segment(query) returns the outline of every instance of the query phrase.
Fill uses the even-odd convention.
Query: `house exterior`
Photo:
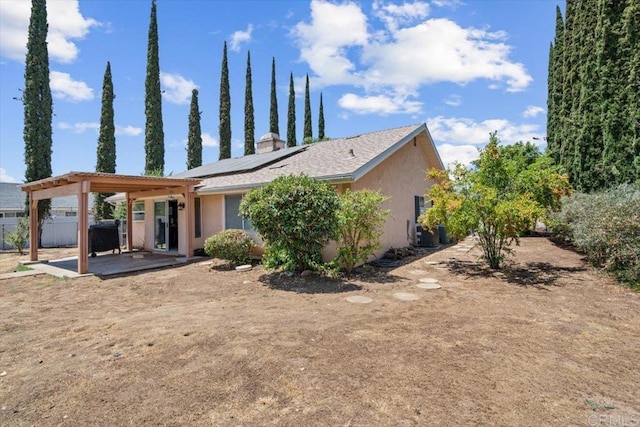
[[[330,182],[338,191],[370,189],[377,190],[389,198],[383,207],[392,211],[384,226],[381,253],[392,247],[404,247],[414,243],[416,236],[416,218],[424,207],[423,195],[433,183],[426,181],[425,171],[431,168],[445,169],[425,123],[319,142],[307,145],[286,148],[285,143],[275,134],[265,134],[257,144],[257,154],[215,162],[174,175],[176,179],[198,179],[200,184],[194,186],[193,194],[176,194],[138,198],[132,202],[132,247],[191,256],[187,248],[203,248],[207,238],[226,229],[237,228],[246,230],[260,242],[259,237],[249,222],[237,213],[243,195],[253,188],[267,184],[278,176],[303,174]],[[325,259],[332,259],[336,248],[330,244],[325,250]],[[109,199],[113,202],[123,201],[125,196],[121,194]],[[187,197],[193,204],[186,210]]]

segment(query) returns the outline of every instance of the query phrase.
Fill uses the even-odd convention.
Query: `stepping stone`
[[[448,267],[442,266],[438,266],[440,267],[436,267],[436,269],[444,271],[448,271],[449,269]]]
[[[429,265],[437,265],[441,263],[438,261],[425,261],[424,264]]]
[[[393,297],[400,300],[405,301],[414,301],[418,299],[418,295],[411,293],[399,292],[393,294]]]
[[[373,299],[369,297],[357,295],[355,296],[350,296],[346,298],[347,301],[352,303],[367,304],[373,302]]]
[[[416,285],[418,288],[430,290],[439,289],[441,288],[441,285],[434,283],[420,283]]]
[[[241,265],[236,267],[235,270],[238,272],[243,272],[250,271],[252,268],[252,266],[247,264],[248,265]]]
[[[420,277],[419,282],[424,283],[438,283],[439,281],[438,279],[432,278],[421,278]]]
[[[416,275],[423,275],[427,273],[426,271],[418,269],[414,269],[409,271],[409,274]]]

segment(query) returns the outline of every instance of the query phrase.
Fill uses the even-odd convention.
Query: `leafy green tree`
[[[311,109],[310,98],[309,81],[308,74],[306,75],[305,94],[305,105],[304,122],[304,126],[303,143],[308,144],[313,140],[312,128]]]
[[[323,99],[322,94],[321,92],[320,97],[319,113],[318,124],[319,130],[318,135],[318,139],[321,141],[325,139],[325,124],[324,120],[323,103]]]
[[[262,260],[267,268],[282,268],[289,271],[311,269],[317,269],[322,263],[321,249],[336,235],[336,214],[339,207],[339,199],[335,188],[326,182],[302,175],[300,176],[280,176],[265,186],[251,190],[245,195],[240,205],[240,214],[249,218],[266,243],[266,249]]]
[[[116,169],[116,145],[113,102],[114,96],[110,63],[107,62],[103,83],[101,114],[100,126],[97,149],[97,157],[96,172],[115,173]],[[111,219],[113,216],[113,206],[104,200],[115,193],[96,193],[94,200],[94,216],[98,219]]]
[[[230,116],[231,106],[229,82],[227,55],[227,45],[225,40],[223,51],[223,56],[221,68],[220,98],[219,115],[219,127],[220,145],[219,160],[225,159],[231,157],[231,121]]]
[[[270,131],[279,135],[279,126],[277,98],[276,83],[276,75],[275,58],[272,58],[271,88],[270,99]]]
[[[198,95],[199,93],[197,89],[193,89],[190,107],[188,139],[187,146],[187,169],[192,169],[202,165],[202,144],[201,121],[201,113],[199,109]]]
[[[28,33],[25,75],[25,86],[23,94],[24,112],[24,125],[25,161],[26,165],[25,178],[26,182],[32,182],[52,176],[51,158],[52,152],[52,121],[53,107],[50,86],[48,52],[46,39],[48,30],[46,0],[32,0],[30,23]],[[45,218],[50,215],[51,199],[38,201],[38,217],[39,221],[38,236],[39,245],[41,246],[42,225]],[[27,213],[31,212],[28,208],[29,202],[27,199]]]
[[[337,213],[338,230],[337,234],[338,252],[337,261],[349,275],[357,265],[366,261],[368,257],[381,247],[380,239],[383,232],[383,228],[386,218],[391,211],[383,209],[382,205],[388,198],[376,191],[372,190],[351,191],[347,189],[345,193],[340,195],[340,206]]]
[[[247,57],[246,77],[245,98],[245,121],[244,134],[245,138],[244,151],[244,155],[255,154],[255,133],[254,112],[252,90],[252,82],[251,65],[250,52],[248,52]]]
[[[444,172],[436,170],[429,171],[429,178],[439,181],[429,189],[427,196],[433,203],[433,207],[425,212],[419,219],[421,223],[433,230],[441,223],[445,224],[449,233],[456,238],[462,238],[472,232],[477,234],[484,258],[492,269],[498,269],[506,254],[510,252],[512,243],[518,244],[520,235],[534,226],[538,219],[544,217],[547,208],[557,206],[562,196],[571,192],[566,176],[559,175],[547,156],[541,156],[533,160],[525,155],[533,146],[522,145],[511,149],[501,149],[498,145],[498,139],[494,131],[485,149],[481,150],[479,158],[472,169],[458,164],[452,174],[452,179]]]
[[[293,75],[291,72],[290,75],[289,94],[288,109],[287,136],[287,146],[292,147],[297,145],[296,134],[296,124],[295,101],[295,91],[294,86]]]
[[[145,115],[146,119],[145,128],[145,150],[146,154],[145,167],[145,175],[147,175],[152,171],[160,171],[164,174],[164,137],[162,111],[159,58],[158,35],[156,1],[152,0],[151,13],[148,37],[148,43],[147,62],[145,86]]]

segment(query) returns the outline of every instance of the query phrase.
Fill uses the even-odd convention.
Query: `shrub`
[[[29,222],[28,218],[24,217],[17,222],[16,227],[13,231],[7,234],[6,238],[6,242],[17,249],[20,255],[24,255],[24,248],[29,238]]]
[[[611,273],[621,282],[636,287],[640,287],[640,188],[629,185],[622,185],[616,188],[603,192],[589,194],[577,193],[563,199],[562,210],[553,216],[553,226],[554,234],[564,240],[571,243],[580,251],[584,253],[592,264]]]
[[[340,207],[337,213],[338,225],[338,256],[336,260],[344,269],[347,273],[351,273],[355,266],[365,261],[373,252],[381,247],[380,240],[383,231],[382,227],[390,211],[382,209],[382,203],[388,199],[377,191],[366,190],[351,192],[348,188],[345,193],[340,195]]]
[[[254,246],[252,238],[245,231],[236,229],[228,229],[206,239],[204,250],[211,257],[218,258],[231,261],[235,265],[245,264],[251,262],[251,251]]]
[[[267,185],[252,190],[244,196],[240,206],[240,213],[249,219],[265,241],[265,252],[262,263],[268,268],[282,268],[289,271],[301,271],[307,269],[318,269],[322,262],[321,250],[336,234],[336,212],[339,206],[337,191],[328,183],[302,175],[298,176],[280,176]]]

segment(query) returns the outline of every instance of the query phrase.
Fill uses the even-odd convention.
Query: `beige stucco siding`
[[[425,148],[428,144],[426,133],[420,133],[416,145],[409,142],[375,168],[351,185],[352,190],[373,189],[381,192],[390,199],[384,203],[384,208],[389,209],[391,213],[384,227],[384,232],[382,238],[383,248],[377,255],[381,254],[390,247],[404,247],[412,244],[415,230],[415,196],[423,196],[432,184],[426,181],[426,171],[430,168],[438,165],[437,158]]]

